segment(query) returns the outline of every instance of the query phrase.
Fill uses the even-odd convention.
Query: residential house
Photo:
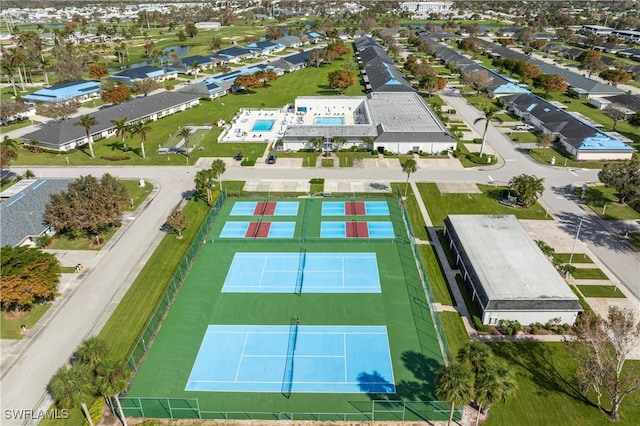
[[[162,82],[168,80],[173,79],[177,76],[178,72],[175,70],[147,65],[142,67],[131,68],[111,76],[106,79],[115,81],[125,85],[130,86],[137,82],[140,82],[147,79],[151,79],[157,82]]]
[[[75,100],[80,102],[84,102],[92,99],[99,98],[101,88],[99,81],[77,80],[58,84],[39,90],[23,97],[26,101],[48,103]]]

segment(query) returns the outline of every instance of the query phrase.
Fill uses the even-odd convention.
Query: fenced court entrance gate
[[[126,417],[144,417],[182,419],[214,419],[237,420],[301,420],[324,421],[448,421],[451,405],[442,401],[401,401],[375,400],[366,408],[361,402],[353,405],[361,411],[348,413],[333,413],[255,412],[229,411],[206,411],[200,410],[198,398],[166,398],[120,397],[123,411]],[[461,419],[462,409],[454,410],[454,422]]]

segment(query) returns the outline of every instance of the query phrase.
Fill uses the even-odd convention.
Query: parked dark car
[[[241,152],[237,152],[233,159],[237,161],[242,161],[244,158],[243,153]]]
[[[267,159],[266,162],[268,164],[275,164],[277,158],[275,154],[270,154]]]

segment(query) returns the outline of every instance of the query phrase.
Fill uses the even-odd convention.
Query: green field
[[[516,208],[504,206],[498,202],[501,192],[507,188],[501,187],[495,187],[487,185],[477,185],[483,192],[471,194],[449,193],[441,194],[435,183],[418,183],[417,185],[421,196],[424,201],[434,226],[443,226],[443,222],[448,214],[510,214],[515,216],[520,219],[545,219],[545,210],[537,203],[527,208]]]
[[[32,306],[30,310],[18,316],[14,317],[9,316],[9,313],[3,310],[0,314],[0,339],[22,339],[26,335],[21,333],[21,325],[25,325],[29,331],[40,319],[52,305],[51,303],[46,303],[44,304],[36,304]]]
[[[606,280],[609,278],[599,269],[597,268],[576,268],[572,275],[574,279]]]
[[[597,186],[588,186],[584,198],[584,200],[591,210],[603,219],[608,220],[635,220],[640,219],[640,213],[628,205],[623,203],[619,203],[619,199],[614,188],[601,185]],[[576,188],[573,193],[579,197],[581,196],[582,188]]]
[[[214,241],[204,245],[171,309],[128,394],[127,398],[146,397],[197,398],[202,415],[216,419],[223,412],[349,413],[351,419],[366,420],[371,410],[371,394],[294,393],[288,398],[278,393],[208,392],[185,392],[184,387],[208,324],[277,324],[288,325],[292,316],[298,316],[303,325],[386,325],[397,392],[393,394],[375,396],[383,399],[420,400],[435,400],[432,385],[435,372],[442,363],[442,358],[411,249],[405,241],[406,234],[397,201],[391,197],[386,197],[392,218],[381,216],[367,217],[367,221],[392,220],[395,234],[404,238],[387,240],[337,239],[318,238],[321,221],[344,221],[345,217],[321,217],[321,200],[298,199],[299,203],[295,239],[216,239],[228,218],[235,200],[227,200],[208,238]],[[308,252],[376,252],[382,293],[304,293],[304,285],[301,295],[291,293],[221,293],[221,289],[235,252],[299,252],[302,244]],[[167,417],[167,412],[150,402],[145,411],[146,416]],[[268,221],[290,221],[294,218],[271,216]],[[250,220],[244,216],[233,216],[230,220]],[[125,406],[130,407],[136,400],[124,399]],[[128,408],[129,414],[134,415],[137,410]],[[273,415],[259,418],[274,419]]]
[[[577,285],[578,288],[585,297],[615,298],[627,298],[624,294],[613,285]]]

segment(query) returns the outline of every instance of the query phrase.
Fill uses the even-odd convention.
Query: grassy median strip
[[[177,239],[173,233],[166,234],[156,249],[98,336],[108,343],[111,358],[125,360],[137,340],[149,317],[155,308],[174,272],[193,242],[202,223],[209,211],[209,207],[204,202],[191,200],[187,204],[184,209],[184,213],[190,219],[190,224],[183,233],[183,239]]]
[[[614,298],[627,298],[619,289],[612,285],[577,285],[578,289],[583,293],[584,297]]]
[[[595,280],[608,280],[608,277],[600,269],[596,268],[576,268],[572,275],[574,279],[578,280],[582,279]]]

